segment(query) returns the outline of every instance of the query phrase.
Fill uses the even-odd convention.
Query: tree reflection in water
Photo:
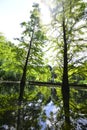
[[[60,88],[56,88],[56,95],[52,95],[51,89],[46,87],[34,87],[33,85],[31,89],[31,87],[29,88],[26,87],[24,98],[21,109],[21,130],[61,130],[64,122],[64,118],[63,107],[62,98]],[[87,95],[86,91],[72,89],[70,95],[71,95],[70,104],[70,117],[73,128],[71,129],[80,130],[86,130],[87,126],[87,108],[86,110],[87,104]],[[17,108],[18,110],[17,103],[18,95],[17,88],[14,87],[12,90],[11,88],[11,93],[10,93],[8,88],[6,93],[1,93],[0,96],[0,126],[7,125],[9,129],[10,128],[14,130],[16,130],[17,116]],[[2,91],[3,90],[6,88],[2,87]],[[83,97],[84,100],[83,101],[81,97]],[[14,90],[15,92],[15,94],[14,95]],[[17,89],[15,90],[13,89]]]

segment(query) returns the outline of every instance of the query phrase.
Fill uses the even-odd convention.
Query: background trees
[[[17,77],[19,76],[17,76],[19,72],[18,73],[18,68],[17,67],[19,66],[16,66],[17,62],[16,57],[15,59],[16,52],[15,51],[17,47],[12,43],[9,41],[1,34],[0,37],[0,78],[3,80],[17,80]]]

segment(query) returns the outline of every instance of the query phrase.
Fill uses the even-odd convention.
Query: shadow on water
[[[30,86],[26,86],[23,103],[22,102],[20,117],[21,115],[21,130],[63,130],[64,118],[63,105],[61,92],[60,88],[52,88],[46,87]],[[18,84],[14,85],[10,84],[2,84],[4,85],[0,85],[0,127],[1,125],[0,130],[16,130],[17,124],[18,108],[17,104],[18,102],[18,98],[19,88]],[[71,130],[87,130],[87,91],[85,90],[81,90],[71,89],[70,94],[70,118],[72,127]]]

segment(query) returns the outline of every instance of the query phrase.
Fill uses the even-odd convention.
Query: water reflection
[[[21,109],[21,129],[24,130],[61,130],[64,122],[64,115],[63,110],[62,97],[60,88],[56,88],[55,90],[56,90],[55,94],[52,93],[52,89],[47,87],[31,86],[26,86],[26,88],[24,98]],[[5,129],[16,130],[17,125],[18,107],[17,105],[18,101],[18,87],[17,85],[13,86],[15,85],[4,85],[0,86],[1,93],[0,94],[0,130],[3,129]],[[72,126],[72,130],[86,130],[87,128],[87,92],[83,90],[79,90],[71,89],[70,96],[71,94],[70,105],[70,117]],[[8,88],[8,89],[6,88],[7,86]]]
[[[40,125],[42,126],[42,130],[46,129],[46,127],[48,127],[52,129],[56,128],[55,127],[55,123],[57,122],[56,115],[57,114],[59,109],[61,108],[59,107],[58,107],[52,102],[54,101],[50,101],[48,104],[43,107],[43,111],[46,116],[46,120],[42,120],[44,119],[40,120]]]

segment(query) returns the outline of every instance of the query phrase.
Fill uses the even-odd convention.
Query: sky
[[[0,32],[2,32],[7,39],[13,41],[13,39],[21,36],[22,30],[20,24],[21,22],[29,20],[29,13],[32,8],[32,4],[36,2],[38,2],[40,5],[42,11],[42,15],[43,21],[45,24],[49,22],[50,16],[50,15],[47,5],[42,1],[44,0],[0,0]]]

